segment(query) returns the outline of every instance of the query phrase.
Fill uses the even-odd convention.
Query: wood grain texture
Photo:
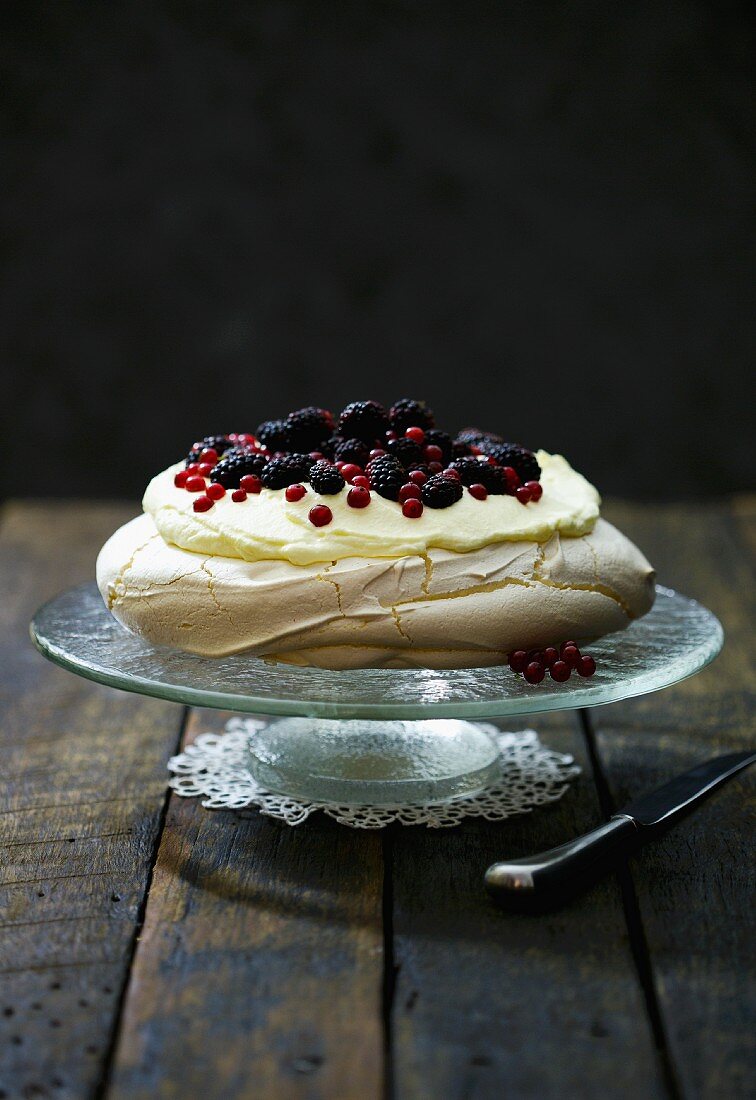
[[[721,790],[699,810],[640,853],[631,866],[671,1062],[682,1095],[693,1098],[747,1097],[756,1089],[756,1043],[754,1039],[753,945],[756,934],[753,903],[756,779],[753,768]],[[671,509],[619,506],[610,511],[618,524],[646,550],[662,581],[700,599],[722,619],[726,634],[725,647],[718,661],[690,681],[649,697],[593,711],[599,754],[612,798],[617,806],[716,753],[754,747],[753,602],[752,548],[756,543],[755,510],[743,499],[734,507],[688,505]]]
[[[372,1098],[381,1095],[383,1048],[381,1005],[383,972],[381,835],[348,830],[319,815],[295,829],[253,811],[245,815],[202,809],[199,801],[172,796],[126,1003],[113,1074],[112,1096],[127,1098],[188,1096],[274,1098]],[[221,730],[228,714],[194,713],[187,737],[208,730]]]
[[[575,755],[584,772],[560,803],[498,825],[470,822],[441,835],[413,829],[395,833],[393,858],[395,987],[393,1076],[398,1100],[423,1096],[492,1098],[510,1097],[653,1097],[665,1095],[664,1079],[634,968],[617,885],[612,877],[556,913],[535,916],[498,911],[483,890],[483,871],[496,859],[521,856],[556,845],[598,824],[600,814],[590,770],[578,732],[570,716],[534,716],[532,724],[550,747]]]
[[[2,713],[2,755],[0,759],[0,1095],[81,1097],[91,1094],[102,1075],[151,865],[165,791],[165,761],[178,740],[182,707],[106,690],[55,668],[34,651],[28,636],[28,621],[38,605],[64,588],[91,578],[98,546],[133,510],[115,506],[38,503],[6,506],[0,526],[0,706]]]

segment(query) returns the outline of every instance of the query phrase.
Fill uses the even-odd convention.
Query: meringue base
[[[389,559],[350,558],[301,566],[278,560],[252,561],[194,553],[166,543],[149,515],[139,516],[114,533],[102,548],[97,563],[97,584],[109,609],[123,626],[150,642],[213,658],[243,651],[273,661],[338,670],[356,668],[468,668],[504,664],[513,648],[536,648],[573,636],[579,643],[622,629],[650,609],[654,598],[654,571],[639,550],[615,528],[600,518],[591,533],[571,539],[555,534],[546,542],[497,543],[466,553],[432,549],[426,554]]]

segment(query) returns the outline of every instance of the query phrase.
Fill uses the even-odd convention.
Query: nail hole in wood
[[[50,984],[49,988],[52,990],[56,991],[61,989],[61,985],[60,981],[54,981]]]
[[[53,1019],[49,1021],[50,1026],[54,1028],[57,1028],[61,1026],[60,1021],[56,1019]]]
[[[11,1007],[5,1007],[2,1014],[6,1017],[12,1017],[14,1014],[14,1009]]]
[[[319,1068],[323,1063],[323,1058],[317,1055],[309,1055],[295,1059],[292,1063],[292,1067],[298,1074],[310,1074]]]
[[[121,900],[121,896],[117,893],[113,893],[111,896],[111,900],[114,902],[118,902]]]
[[[23,1041],[22,1037],[18,1035],[14,1035],[11,1039],[11,1044],[18,1046],[22,1045]]]

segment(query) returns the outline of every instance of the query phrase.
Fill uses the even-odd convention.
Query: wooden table
[[[534,721],[547,744],[577,756],[583,776],[560,803],[504,824],[470,822],[447,832],[397,827],[381,833],[356,833],[318,815],[296,830],[254,813],[211,812],[167,792],[166,760],[201,730],[221,730],[226,716],[107,690],[50,666],[30,647],[26,624],[39,602],[92,576],[95,553],[107,535],[135,510],[118,504],[10,503],[0,522],[3,744],[0,766],[0,1100],[33,1097],[335,1098],[684,1097],[735,1098],[753,1094],[753,1005],[749,973],[754,941],[752,860],[754,774],[736,779],[694,815],[591,892],[550,916],[509,915],[492,907],[481,886],[489,862],[556,844],[593,825],[628,799],[716,752],[747,746],[753,737],[749,637],[754,615],[750,561],[756,541],[756,501],[674,506],[612,505],[606,513],[646,550],[662,581],[702,600],[723,619],[728,640],[720,660],[693,680],[655,696],[595,710],[592,729],[581,729],[570,713]]]

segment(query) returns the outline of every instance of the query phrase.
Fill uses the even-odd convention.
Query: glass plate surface
[[[723,631],[716,617],[698,602],[659,585],[653,611],[622,632],[602,638],[588,648],[599,666],[593,679],[573,678],[561,686],[548,679],[534,687],[505,667],[457,670],[355,670],[339,672],[272,664],[246,655],[209,659],[150,644],[126,631],[106,609],[94,582],[65,592],[39,609],[31,624],[31,639],[46,657],[71,671],[108,686],[201,707],[267,714],[335,718],[410,719],[503,717],[605,704],[665,688],[696,673],[717,655],[723,644]]]

